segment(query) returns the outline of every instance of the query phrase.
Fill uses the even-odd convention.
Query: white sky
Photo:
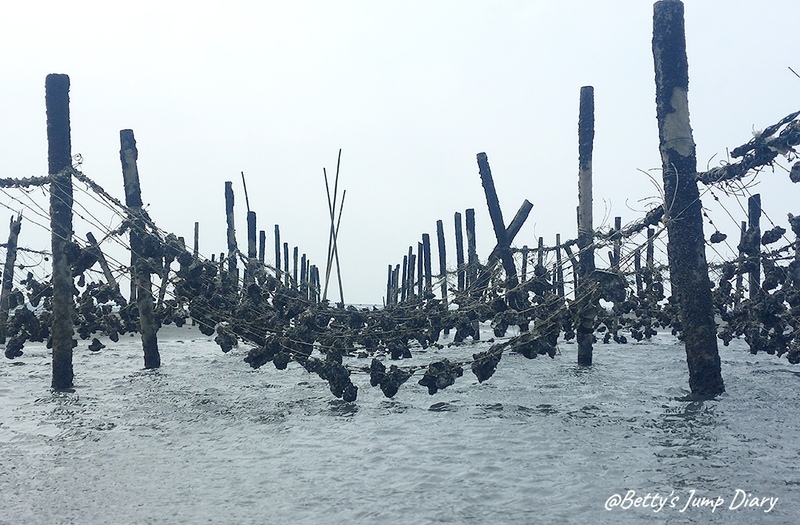
[[[267,258],[272,259],[273,225],[281,225],[282,240],[308,254],[312,262],[324,268],[329,222],[322,167],[334,174],[338,149],[343,148],[340,188],[348,190],[339,241],[346,301],[379,304],[385,292],[386,270],[427,232],[435,242],[435,221],[443,219],[454,266],[453,213],[475,207],[479,255],[483,261],[495,243],[474,156],[487,152],[507,224],[525,197],[535,206],[515,244],[535,246],[540,235],[549,246],[559,232],[564,240],[576,236],[578,94],[582,85],[595,87],[594,207],[595,227],[621,214],[624,224],[639,218],[659,191],[641,170],[659,167],[651,46],[652,1],[446,1],[140,1],[136,2],[27,0],[3,5],[0,23],[0,177],[45,175],[47,150],[43,85],[47,73],[68,73],[71,79],[72,148],[85,159],[80,169],[119,198],[123,196],[119,158],[119,129],[135,130],[143,197],[156,224],[191,241],[195,220],[200,222],[200,251],[207,256],[225,251],[224,181],[235,182],[238,244],[246,251],[245,207],[240,172],[246,172],[250,202],[267,237]],[[689,101],[700,170],[725,158],[725,151],[748,141],[752,130],[765,127],[799,108],[800,79],[787,68],[800,69],[796,43],[797,1],[686,0],[686,18],[690,81]],[[771,218],[783,226],[800,190],[778,172],[761,178],[762,201]],[[742,211],[730,204],[736,222],[721,212],[711,215],[720,229],[735,238]],[[23,222],[21,245],[47,248],[47,238]],[[8,194],[0,194],[0,202],[19,210]]]

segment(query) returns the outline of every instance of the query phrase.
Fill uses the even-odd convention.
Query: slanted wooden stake
[[[0,289],[0,344],[6,343],[7,328],[9,313],[9,296],[13,288],[14,270],[17,254],[18,238],[21,228],[22,216],[20,212],[16,217],[12,216],[10,220],[10,225],[5,264],[2,276],[2,285]],[[7,352],[7,357],[18,357],[16,356],[9,356]]]
[[[51,74],[46,77],[46,104],[48,151],[48,172],[51,178],[50,191],[50,215],[52,258],[52,327],[51,331],[52,349],[52,388],[57,391],[72,388],[74,376],[72,358],[74,324],[73,319],[74,304],[73,297],[73,289],[74,283],[66,249],[72,238],[72,216],[73,194],[71,175],[71,138],[69,108],[69,76],[61,74]]]
[[[583,86],[580,91],[578,134],[579,150],[579,163],[578,186],[579,199],[578,214],[578,233],[579,265],[578,280],[579,286],[575,296],[583,301],[581,317],[576,329],[576,338],[578,346],[578,364],[584,366],[592,365],[593,343],[593,311],[591,287],[591,276],[595,269],[592,201],[592,161],[594,130],[594,95],[592,86]]]
[[[655,69],[657,114],[662,162],[662,174],[666,199],[664,216],[669,239],[667,247],[673,296],[678,298],[689,372],[689,385],[694,396],[711,397],[724,392],[716,334],[711,286],[706,258],[700,198],[696,180],[696,153],[689,116],[688,99],[688,68],[684,27],[684,4],[678,0],[662,0],[654,3],[653,34],[652,45]]]
[[[153,302],[150,264],[144,259],[143,255],[146,215],[142,207],[141,191],[137,163],[138,155],[133,130],[120,130],[120,141],[121,145],[120,156],[122,167],[126,200],[126,205],[129,210],[129,218],[131,222],[130,233],[130,244],[133,260],[133,266],[137,287],[136,297],[139,314],[139,323],[144,355],[144,366],[147,370],[160,367],[160,357],[156,335],[157,325],[153,315]]]

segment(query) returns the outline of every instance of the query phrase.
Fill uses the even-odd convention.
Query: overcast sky
[[[507,223],[526,197],[535,207],[514,244],[535,246],[540,235],[549,244],[576,236],[578,95],[582,85],[595,87],[594,226],[609,225],[617,214],[630,223],[657,202],[659,189],[643,171],[660,167],[651,51],[652,2],[646,0],[404,1],[49,1],[28,0],[4,4],[0,27],[0,177],[43,175],[47,170],[44,83],[47,73],[67,73],[71,79],[72,148],[83,157],[82,171],[122,199],[118,130],[132,128],[137,138],[143,199],[157,225],[191,241],[195,220],[200,222],[200,252],[207,256],[225,251],[224,181],[235,182],[238,244],[246,249],[245,207],[240,171],[246,172],[250,204],[267,235],[268,259],[272,259],[273,227],[279,223],[283,238],[324,268],[329,222],[322,167],[334,174],[338,149],[343,149],[340,184],[347,192],[340,234],[340,258],[347,302],[380,303],[384,295],[387,264],[398,264],[425,231],[435,240],[435,220],[444,219],[448,248],[453,251],[453,213],[475,207],[479,255],[483,261],[495,244],[475,158],[486,151]],[[800,79],[788,69],[800,70],[796,39],[797,1],[686,0],[690,111],[701,171],[725,159],[726,151],[747,141],[753,132],[800,108]],[[786,226],[786,211],[800,212],[800,192],[781,171],[760,178],[763,205],[775,222]],[[711,216],[719,228],[735,238],[742,213],[735,201],[728,206],[734,217],[718,211]],[[24,221],[20,244],[47,249],[47,237]],[[0,192],[0,202],[18,211],[22,205]]]

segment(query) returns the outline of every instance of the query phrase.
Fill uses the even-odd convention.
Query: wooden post
[[[290,285],[289,257],[289,248],[288,243],[284,242],[283,245],[284,277],[285,277],[284,281],[285,286],[289,287]]]
[[[119,287],[117,282],[100,247],[98,242],[92,233],[93,232],[87,232],[86,236],[95,255],[104,273],[106,280],[111,288],[115,289],[118,294],[119,291]]]
[[[654,271],[654,244],[655,232],[653,228],[648,228],[647,231],[646,263],[646,266],[651,272]]]
[[[464,252],[463,237],[462,217],[459,212],[455,212],[454,217],[456,252],[457,276],[457,287],[460,292],[465,290],[466,286],[466,273]]]
[[[439,260],[439,277],[441,281],[441,295],[442,301],[446,309],[448,302],[447,280],[446,259],[446,252],[444,230],[442,220],[437,220],[437,240]]]
[[[523,245],[521,252],[522,256],[521,267],[521,281],[526,283],[527,279],[527,268],[528,262],[529,248],[527,245]]]
[[[407,299],[410,300],[415,296],[415,291],[416,282],[415,278],[416,274],[416,263],[417,259],[415,254],[413,254],[413,248],[410,245],[408,255],[408,286]]]
[[[308,283],[307,262],[307,258],[305,253],[301,254],[300,273],[300,289],[301,295],[304,299],[308,299]]]
[[[544,266],[544,244],[543,237],[538,237],[537,256],[537,266]]]
[[[238,286],[237,252],[238,250],[235,234],[234,207],[234,195],[231,181],[225,181],[225,203],[227,231],[227,252],[228,270],[229,278],[228,282],[235,286]]]
[[[52,306],[52,388],[57,391],[72,388],[74,376],[72,359],[73,353],[73,289],[74,283],[66,248],[72,238],[72,216],[73,194],[71,175],[71,138],[69,108],[69,76],[60,74],[51,74],[46,77],[46,104],[48,151],[48,172],[51,178],[50,189],[50,215],[52,258],[52,285],[53,289]]]
[[[266,234],[265,230],[259,230],[259,237],[258,256],[258,260],[262,267],[265,263],[265,256],[266,238]]]
[[[517,273],[511,252],[503,219],[502,214],[487,157],[485,153],[478,153],[477,160],[481,179],[487,201],[490,216],[497,241],[497,245],[499,249],[499,257],[502,262],[506,275],[508,290],[512,290],[517,287],[518,283]],[[513,307],[517,306],[512,304]]]
[[[634,253],[634,266],[635,278],[637,293],[637,297],[641,298],[643,290],[643,283],[641,273],[641,247],[638,247]]]
[[[617,271],[621,270],[620,269],[621,249],[621,217],[615,217],[614,237],[613,246],[613,269]]]
[[[402,275],[400,287],[400,301],[403,302],[407,299],[408,287],[408,273],[407,275],[409,259],[407,255],[404,255],[403,259],[402,268]]]
[[[422,239],[423,253],[424,257],[423,268],[425,277],[424,290],[426,296],[432,293],[432,273],[431,250],[430,235],[427,233],[422,233]]]
[[[392,273],[392,304],[397,304],[398,299],[399,283],[400,266],[398,263],[395,267]]]
[[[387,285],[385,301],[385,306],[388,307],[393,305],[392,298],[393,291],[392,288],[393,272],[393,268],[391,264],[388,265],[387,281]]]
[[[664,217],[669,238],[667,247],[673,295],[677,297],[681,312],[682,334],[686,349],[690,389],[695,396],[712,397],[724,392],[716,334],[711,287],[706,258],[700,198],[696,180],[696,153],[688,111],[688,68],[684,27],[684,4],[678,0],[662,0],[654,3],[653,32],[652,44],[655,70],[657,115],[662,163],[662,174],[666,198]]]
[[[22,216],[20,212],[16,217],[12,216],[10,220],[10,225],[6,257],[2,278],[2,285],[0,288],[0,344],[6,343],[7,328],[9,313],[9,296],[12,291],[16,258],[17,254],[18,238],[21,228]],[[21,351],[19,355],[10,356],[7,353],[7,357],[17,357],[21,355]]]
[[[199,222],[194,222],[194,233],[193,254],[193,258],[197,258],[199,254]]]
[[[423,243],[418,241],[417,250],[417,295],[420,299],[424,297],[423,293],[424,289],[424,267],[425,261]]]
[[[276,278],[280,283],[281,279],[281,247],[280,230],[279,225],[276,224],[274,227],[274,234],[275,242],[274,246],[275,252],[275,264]],[[284,266],[284,270],[288,269]]]
[[[592,86],[585,86],[580,89],[578,137],[579,141],[579,165],[578,188],[579,197],[578,218],[579,278],[580,288],[576,291],[576,296],[587,302],[591,302],[590,281],[595,268],[594,251],[592,179],[592,162],[594,131],[594,94]],[[593,316],[589,316],[577,325],[576,336],[578,347],[578,365],[587,366],[592,365],[593,343],[593,329],[592,322]],[[592,306],[586,303],[584,311],[588,312],[592,311]]]
[[[465,211],[465,222],[467,242],[467,262],[466,285],[468,289],[477,280],[478,267],[478,259],[476,246],[475,223],[475,210],[471,208]]]
[[[760,296],[761,282],[761,262],[760,241],[761,237],[760,220],[762,208],[760,194],[755,194],[748,198],[748,230],[747,234],[750,269],[748,277],[748,281],[749,299],[754,300]]]
[[[744,249],[744,243],[746,238],[747,226],[747,221],[742,221],[740,227],[739,252],[737,262],[738,262],[738,266],[737,270],[740,270],[746,259],[746,252]],[[743,277],[741,272],[737,271],[735,286],[734,306],[738,306],[743,296],[742,291]],[[795,253],[800,253],[799,251]]]
[[[153,316],[153,306],[152,285],[149,264],[143,259],[145,216],[142,206],[141,191],[137,164],[138,156],[133,130],[120,130],[120,139],[121,147],[120,154],[126,198],[126,204],[128,208],[131,222],[130,233],[130,245],[133,259],[133,267],[136,277],[137,288],[136,299],[139,312],[139,323],[144,355],[144,365],[146,369],[160,368],[160,357],[157,340],[157,325]]]
[[[561,249],[561,235],[556,233],[556,270],[557,268],[555,283],[556,281],[556,292],[561,298],[565,298],[564,275],[562,264]]]
[[[293,265],[293,270],[292,274],[293,280],[293,286],[296,291],[298,289],[299,281],[298,267],[299,261],[299,250],[296,245],[293,249],[292,261]]]

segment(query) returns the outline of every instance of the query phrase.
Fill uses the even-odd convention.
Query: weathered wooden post
[[[235,234],[234,205],[234,195],[231,181],[225,181],[225,201],[227,232],[227,255],[229,279],[225,280],[232,286],[238,287],[238,279],[237,256],[238,249]]]
[[[579,200],[578,213],[579,287],[575,295],[586,304],[582,304],[580,321],[577,325],[576,334],[578,349],[578,364],[585,366],[592,365],[593,343],[593,322],[592,287],[591,277],[595,269],[594,250],[592,179],[592,162],[594,131],[594,94],[592,86],[585,86],[580,89],[578,137],[579,141],[579,167],[578,186]]]
[[[478,272],[478,260],[476,244],[475,225],[475,210],[471,208],[465,211],[465,223],[467,242],[467,271],[466,275],[467,283],[467,289],[474,284],[477,278]]]
[[[393,291],[392,287],[393,275],[393,268],[391,264],[388,265],[387,282],[387,288],[385,302],[384,306],[388,307],[393,305],[392,298]]]
[[[637,292],[637,297],[641,298],[643,290],[643,283],[641,273],[641,247],[637,247],[634,253],[634,264],[635,280]]]
[[[290,287],[290,282],[289,259],[289,246],[287,242],[283,242],[283,256],[284,266],[283,264],[284,272],[284,283],[286,287]]]
[[[527,245],[523,245],[521,252],[522,256],[521,267],[521,281],[526,283],[527,279],[527,269],[529,252],[529,248]]]
[[[408,286],[407,299],[411,300],[415,296],[415,292],[416,280],[415,280],[417,264],[417,258],[413,251],[413,247],[409,245],[408,258]]]
[[[446,257],[446,253],[444,229],[442,220],[437,220],[437,241],[439,261],[439,277],[441,281],[440,288],[442,301],[446,309],[448,302],[447,280]]]
[[[617,216],[619,217],[615,217],[615,222],[613,238],[613,257],[612,268],[616,271],[620,271],[621,247],[621,217]]]
[[[688,66],[684,27],[684,4],[678,0],[660,0],[654,4],[653,31],[652,44],[655,70],[657,111],[664,192],[669,197],[665,203],[665,221],[669,238],[668,253],[672,290],[680,306],[683,339],[686,349],[690,389],[695,396],[715,396],[724,392],[716,334],[711,287],[706,258],[700,199],[696,178],[696,151],[690,124],[688,102]]]
[[[760,194],[754,194],[748,198],[748,227],[747,236],[748,262],[750,266],[748,281],[749,298],[753,300],[757,299],[760,294],[761,284],[761,236],[760,219],[762,210]]]
[[[654,263],[654,248],[655,230],[652,228],[648,228],[647,231],[646,259],[646,267],[652,272],[655,266]]]
[[[422,243],[424,259],[423,268],[425,277],[424,290],[426,296],[432,293],[432,273],[431,250],[430,235],[427,233],[422,233]]]
[[[119,294],[119,288],[118,284],[98,243],[92,232],[87,232],[86,236],[91,248],[99,263],[106,279],[110,287],[114,289]],[[122,299],[121,294],[119,299]]]
[[[150,264],[144,258],[145,213],[142,208],[141,191],[137,164],[138,156],[133,130],[120,130],[120,139],[121,147],[120,154],[124,183],[126,202],[131,222],[130,231],[130,244],[133,260],[133,268],[136,278],[137,289],[136,296],[136,302],[139,312],[139,323],[144,355],[144,365],[146,369],[160,368],[160,357],[157,340],[157,326],[153,316],[153,302]]]
[[[423,244],[422,242],[418,242],[417,247],[417,295],[419,298],[423,298],[425,276],[424,275],[424,270],[425,258]]]
[[[10,225],[6,257],[2,278],[2,285],[0,288],[0,344],[6,343],[7,328],[9,313],[9,296],[13,288],[14,271],[17,253],[18,242],[18,238],[21,228],[22,216],[20,212],[16,217],[12,216],[10,220]]]
[[[747,227],[747,221],[741,221],[740,229],[739,252],[737,260],[738,267],[737,268],[737,273],[735,283],[735,289],[734,306],[738,306],[743,296],[742,292],[743,276],[740,270],[745,262],[746,258],[746,253],[744,249],[744,245],[746,237]]]
[[[281,247],[280,230],[279,225],[276,224],[274,227],[274,236],[275,242],[274,246],[275,260],[275,274],[276,278],[280,283],[281,279]]]
[[[259,230],[259,237],[258,256],[258,260],[262,267],[265,263],[266,236],[265,230]]]
[[[46,104],[48,151],[48,173],[51,179],[50,188],[50,212],[52,263],[52,285],[53,289],[52,306],[53,319],[51,332],[52,344],[52,388],[58,390],[72,388],[74,376],[72,359],[73,353],[73,315],[74,305],[72,292],[74,284],[66,249],[72,238],[72,215],[73,193],[71,175],[71,139],[69,105],[69,76],[61,74],[51,74],[46,77]]]
[[[402,269],[402,275],[400,287],[400,301],[402,302],[406,301],[408,292],[408,271],[409,257],[405,254],[403,258]]]
[[[507,286],[507,290],[514,290],[518,284],[518,277],[508,241],[505,224],[503,220],[502,214],[487,157],[485,153],[478,153],[477,158],[479,172],[487,201],[490,216],[497,241],[497,245],[499,249],[499,257],[502,262],[506,274]],[[513,295],[508,298],[513,300]],[[512,307],[517,306],[512,303]]]
[[[193,256],[195,258],[197,258],[199,254],[199,222],[194,222]]]
[[[293,288],[298,291],[299,281],[299,275],[298,271],[299,259],[299,249],[296,245],[294,248],[293,246],[292,259],[293,269],[292,273],[293,283]]]
[[[557,269],[555,282],[556,284],[556,292],[560,298],[565,298],[564,275],[562,264],[561,249],[561,238],[560,234],[556,234],[556,269]]]
[[[454,217],[456,252],[457,276],[457,288],[459,292],[464,291],[466,287],[466,273],[464,251],[463,238],[462,217],[459,212],[455,212]]]

